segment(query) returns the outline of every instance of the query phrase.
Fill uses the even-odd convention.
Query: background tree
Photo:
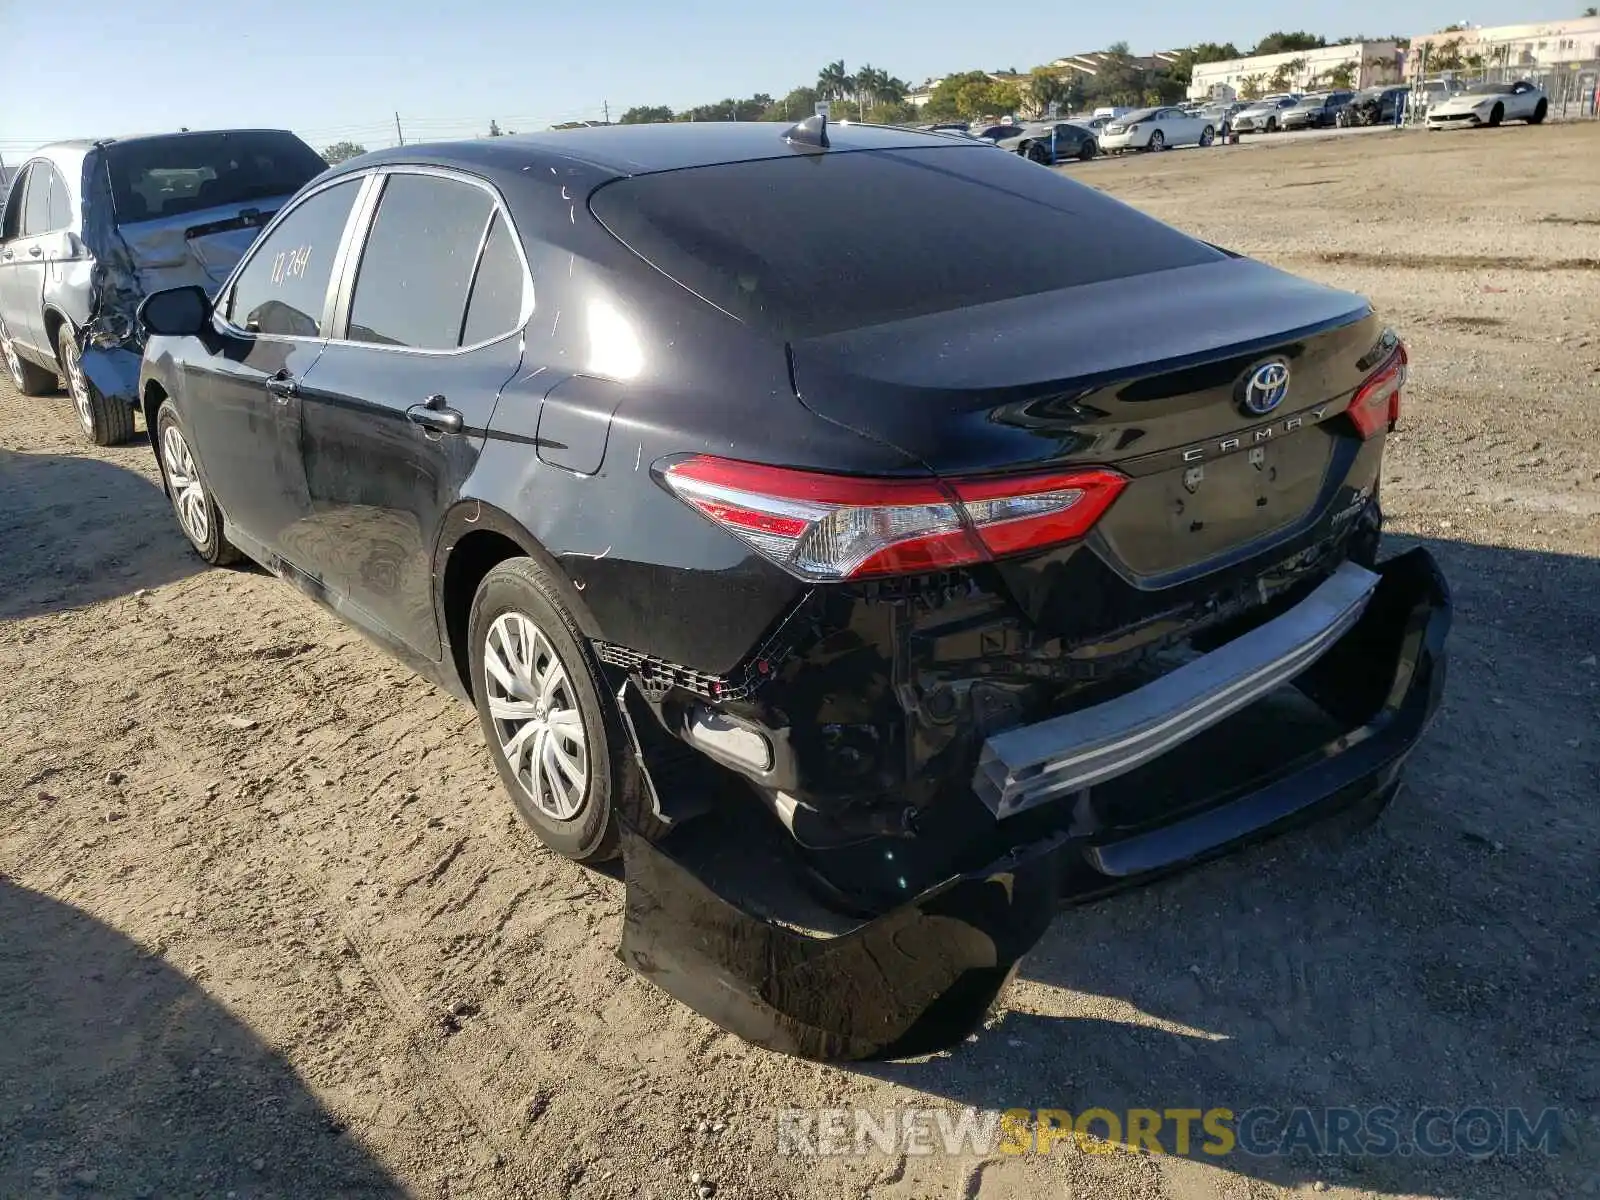
[[[1248,54],[1254,56],[1315,49],[1327,46],[1325,38],[1302,31],[1284,32],[1280,31],[1272,33],[1261,39]]]
[[[1590,6],[1583,10],[1582,16],[1586,18],[1592,18],[1600,15],[1600,9],[1594,6]]]
[[[899,104],[910,90],[910,85],[885,70],[864,64],[854,75],[854,95],[863,113],[879,106]]]
[[[1429,69],[1441,71],[1455,71],[1463,69],[1462,38],[1451,38],[1435,46],[1428,58]]]
[[[830,100],[844,100],[853,95],[857,82],[847,71],[843,59],[828,64],[818,73],[817,90],[820,98]]]
[[[1186,87],[1193,82],[1193,68],[1200,64],[1235,60],[1244,56],[1234,44],[1201,43],[1179,52],[1166,74]]]
[[[1132,59],[1127,42],[1114,42],[1106,51],[1092,83],[1088,85],[1089,100],[1096,105],[1126,106],[1140,104],[1148,86],[1145,71]]]
[[[330,145],[322,150],[321,157],[330,166],[336,165],[368,152],[364,146],[352,141],[345,140]]]
[[[1270,83],[1271,90],[1281,92],[1291,90],[1307,67],[1307,60],[1301,56],[1279,65],[1271,76]]]
[[[782,99],[774,102],[765,115],[765,120],[796,122],[804,119],[814,114],[816,104],[820,97],[816,88],[802,86],[792,90]]]
[[[624,111],[618,122],[625,125],[670,122],[674,120],[674,111],[668,106],[659,105],[655,106],[636,106]]]
[[[1070,111],[1071,82],[1055,69],[1047,66],[1037,66],[1030,71],[1026,87],[1028,108],[1035,116],[1047,113],[1051,103],[1057,103],[1063,111]]]
[[[1240,81],[1239,94],[1242,99],[1249,100],[1259,99],[1263,95],[1265,90],[1266,76],[1259,73],[1244,76]]]
[[[1325,78],[1330,86],[1337,89],[1348,89],[1354,86],[1356,67],[1353,63],[1345,62],[1329,69],[1325,74]]]

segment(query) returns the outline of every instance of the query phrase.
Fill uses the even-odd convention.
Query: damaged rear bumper
[[[837,938],[813,936],[754,913],[703,881],[666,843],[657,846],[625,827],[626,919],[620,955],[628,965],[722,1027],[750,1041],[786,1053],[821,1060],[899,1059],[925,1055],[956,1045],[979,1025],[1024,956],[1043,934],[1063,900],[1095,894],[1201,860],[1329,811],[1387,802],[1404,759],[1425,730],[1439,703],[1445,672],[1444,646],[1451,618],[1449,591],[1431,556],[1419,548],[1386,562],[1366,590],[1353,574],[1327,603],[1357,612],[1294,682],[1339,719],[1340,735],[1222,794],[1174,796],[1159,817],[1136,827],[1085,826],[1071,802],[1033,810],[1031,816],[1060,809],[1055,827],[1029,819],[1027,840],[999,855],[988,849],[970,868]]]
[[[139,350],[124,346],[102,347],[91,338],[87,345],[81,348],[80,365],[86,377],[99,393],[109,399],[117,399],[131,405],[138,404],[142,356]]]

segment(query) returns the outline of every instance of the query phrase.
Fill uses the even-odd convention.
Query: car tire
[[[1029,160],[1040,165],[1051,165],[1051,155],[1048,148],[1042,142],[1032,141],[1026,147],[1024,153]]]
[[[1160,152],[1165,150],[1165,139],[1162,130],[1153,130],[1147,143],[1147,149],[1152,152]]]
[[[622,837],[618,806],[627,785],[628,737],[589,644],[551,579],[532,559],[520,557],[503,561],[487,573],[474,595],[468,627],[472,689],[486,743],[502,782],[520,818],[552,850],[578,863],[597,863],[616,857]],[[645,816],[640,832],[653,839],[665,831]],[[558,714],[563,715],[556,738],[548,737]],[[532,741],[531,760],[523,762]]]
[[[13,343],[3,321],[0,319],[0,355],[4,358],[7,374],[12,383],[20,394],[31,397],[47,395],[57,391],[58,379],[55,373],[39,367],[23,358]]]
[[[1269,118],[1265,127],[1265,133],[1272,134],[1279,131],[1279,124],[1275,118]]]
[[[1502,124],[1504,117],[1504,106],[1500,103],[1496,103],[1490,114],[1488,125],[1492,128],[1498,127]]]
[[[1214,144],[1216,136],[1214,128],[1208,125],[1202,131],[1198,144],[1203,148],[1208,148]]]
[[[58,334],[57,358],[80,424],[93,443],[102,446],[116,445],[131,439],[134,433],[134,408],[124,401],[105,397],[82,370],[80,352],[71,327],[63,326]]]
[[[242,554],[225,538],[222,516],[213,499],[184,426],[174,405],[169,400],[162,403],[156,416],[156,430],[152,437],[164,486],[181,529],[196,552],[209,565],[220,567],[238,562]]]
[[[1097,143],[1092,140],[1085,140],[1079,150],[1078,157],[1080,161],[1089,161],[1097,157],[1099,152]]]
[[[1541,98],[1536,107],[1532,116],[1528,118],[1528,123],[1533,125],[1542,124],[1545,120],[1548,114],[1548,103],[1546,99]]]

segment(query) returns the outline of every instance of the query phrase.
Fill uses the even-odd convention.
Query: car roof
[[[783,134],[792,126],[781,122],[676,122],[670,123],[596,127],[414,145],[369,153],[336,167],[334,171],[411,163],[450,166],[494,172],[519,171],[529,163],[561,159],[625,176],[784,157],[811,150],[788,142]],[[949,148],[955,140],[937,133],[890,126],[828,122],[829,153],[923,147]]]

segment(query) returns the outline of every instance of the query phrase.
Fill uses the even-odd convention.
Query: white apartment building
[[[1541,23],[1480,27],[1438,32],[1413,39],[1406,57],[1407,78],[1413,79],[1440,74],[1440,69],[1453,69],[1470,74],[1488,68],[1503,68],[1515,74],[1520,67],[1532,74],[1558,67],[1591,65],[1600,60],[1600,17],[1580,17]]]
[[[1209,98],[1218,84],[1244,96],[1254,83],[1257,92],[1279,91],[1305,92],[1342,85],[1357,89],[1400,81],[1400,53],[1395,42],[1385,41],[1346,44],[1195,65],[1188,94],[1191,99]]]

